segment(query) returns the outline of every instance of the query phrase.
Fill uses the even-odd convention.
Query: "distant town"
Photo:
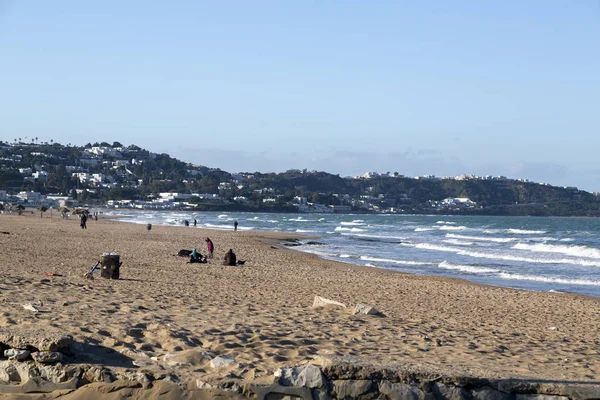
[[[361,176],[343,177],[318,171],[292,170],[281,173],[266,173],[254,172],[232,173],[204,166],[182,162],[167,155],[150,152],[135,145],[125,146],[118,142],[89,143],[84,146],[61,145],[52,141],[39,143],[37,138],[0,143],[0,205],[20,204],[26,207],[96,207],[161,210],[213,210],[322,213],[440,213],[521,215],[565,215],[600,216],[600,199],[598,194],[579,190],[575,187],[557,187],[524,179],[512,179],[502,176],[485,176],[463,175],[452,177],[421,176],[407,177],[397,172],[368,172]]]

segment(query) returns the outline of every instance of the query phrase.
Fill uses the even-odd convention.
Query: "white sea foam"
[[[220,225],[208,223],[207,223],[202,226],[204,226],[212,229],[227,230],[231,230],[232,228],[229,224],[225,225]],[[238,228],[238,230],[242,230],[242,228]],[[248,229],[250,228],[246,228],[244,229]]]
[[[480,241],[485,241],[501,243],[505,243],[520,240],[517,238],[504,238],[479,236],[461,235],[457,234],[447,233],[445,236],[448,238],[460,239]]]
[[[220,214],[222,215],[218,215],[217,218],[221,219],[228,218],[230,217],[226,214]]]
[[[381,262],[392,263],[400,265],[435,265],[435,263],[428,262],[414,261],[399,260],[382,258],[366,256],[360,256],[360,260],[377,262]]]
[[[547,233],[546,231],[542,230],[533,230],[515,229],[512,228],[508,229],[508,232],[514,234],[543,234]]]
[[[440,230],[458,230],[460,231],[470,229],[465,226],[450,226],[444,225],[439,227]]]
[[[499,234],[506,233],[506,230],[502,229],[485,229],[484,228],[483,233],[488,234]]]
[[[568,264],[595,267],[600,267],[600,262],[577,259],[568,259],[564,258],[560,259],[534,258],[523,257],[506,254],[486,253],[471,251],[467,251],[461,248],[445,246],[441,246],[427,243],[418,243],[411,246],[422,249],[457,253],[455,254],[477,258],[484,258],[489,259],[522,262],[532,263],[553,264]]]
[[[348,254],[340,254],[339,257],[342,258],[350,258],[359,259],[360,257],[360,256]]]
[[[457,270],[463,272],[475,274],[489,274],[500,273],[503,271],[496,269],[466,265],[459,265],[450,263],[446,261],[442,261],[438,266],[439,268],[451,270]]]
[[[366,229],[362,229],[354,227],[350,228],[342,227],[337,227],[336,226],[335,231],[342,231],[359,232],[364,232],[365,230]]]
[[[525,240],[529,240],[528,241],[540,242],[559,241],[559,239],[545,236],[546,237],[530,237]]]
[[[414,231],[417,232],[432,231],[437,229],[433,228],[426,228],[418,227],[420,228],[415,228]]]
[[[294,232],[301,233],[313,233],[317,231],[312,230],[296,229],[296,231]]]
[[[441,224],[456,225],[456,222],[442,221],[437,221],[436,224]]]
[[[587,258],[600,259],[600,250],[584,246],[550,245],[552,244],[532,244],[518,243],[513,246],[514,249],[527,250],[534,252],[558,253],[578,257],[583,257]]]
[[[448,239],[444,241],[445,243],[457,245],[462,246],[470,246],[474,244],[473,242],[463,241],[456,239]]]
[[[571,279],[559,277],[539,276],[535,275],[531,275],[515,274],[503,272],[497,275],[503,279],[516,280],[522,280],[539,282],[550,283],[573,285],[596,286],[600,286],[600,281],[596,281],[587,279]]]
[[[346,226],[360,226],[365,225],[364,221],[362,220],[353,220],[355,221],[347,222],[340,222],[341,225]]]
[[[298,222],[317,222],[317,220],[309,220],[304,218],[300,216],[301,217],[287,219],[287,221]]]
[[[382,239],[394,239],[401,240],[402,238],[403,237],[388,235],[374,235],[370,234],[352,233],[341,233],[342,236],[361,237],[365,238]]]

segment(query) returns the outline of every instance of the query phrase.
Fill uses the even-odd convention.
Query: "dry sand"
[[[406,364],[416,364],[442,371],[464,371],[486,377],[524,377],[585,381],[598,379],[600,307],[596,298],[557,293],[542,293],[479,285],[456,279],[417,276],[327,261],[277,244],[293,235],[282,233],[216,231],[192,228],[155,226],[147,233],[146,226],[120,223],[104,219],[88,221],[88,230],[81,230],[77,219],[0,215],[0,230],[11,234],[0,234],[0,325],[25,330],[34,327],[71,334],[77,342],[98,349],[141,349],[158,357],[160,363],[139,369],[172,372],[193,388],[197,379],[217,383],[227,372],[241,384],[252,381],[270,383],[277,367],[306,364],[319,354],[351,355]],[[173,350],[201,349],[211,356],[222,354],[234,357],[237,363],[223,371],[210,368],[208,359],[192,367],[163,365],[161,358]],[[82,278],[103,252],[119,252],[123,263],[120,280],[100,279],[98,271],[93,281]],[[367,303],[385,313],[385,318],[353,314],[341,309],[312,309],[312,301],[318,295],[348,304]],[[186,258],[174,257],[178,250],[196,248],[206,254],[205,235],[215,242],[215,257],[210,264],[188,264]],[[220,259],[230,247],[247,262],[244,266],[221,266]],[[36,313],[23,309],[22,304],[41,300],[43,312]],[[63,274],[56,277],[45,277],[46,273]],[[100,358],[110,353],[98,351]]]

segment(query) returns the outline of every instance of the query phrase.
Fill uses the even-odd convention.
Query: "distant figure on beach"
[[[193,222],[195,228],[197,225],[197,221],[198,220],[194,219],[194,224]]]
[[[234,231],[237,231],[238,225],[238,221],[236,221],[238,220],[234,221]]]
[[[152,228],[152,224],[148,223],[147,226],[147,231],[150,231]]]
[[[224,259],[223,265],[233,266],[237,265],[237,259],[235,253],[231,250],[233,249],[229,249],[229,251],[225,254]]]
[[[188,220],[184,220],[184,224],[187,228],[189,225],[189,221]]]
[[[98,221],[98,216],[97,213],[94,217],[95,221]]]
[[[86,222],[87,224],[87,216],[84,212],[84,214],[81,214],[80,221],[80,225],[82,229],[87,229]]]
[[[205,240],[205,241],[207,244],[208,258],[213,258],[214,246],[214,245],[210,238],[206,237]]]

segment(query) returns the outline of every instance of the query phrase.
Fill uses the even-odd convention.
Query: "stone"
[[[156,365],[156,362],[152,360],[135,360],[132,362],[134,366],[141,367],[146,367],[154,365]]]
[[[147,388],[151,386],[152,385],[153,377],[152,375],[145,373],[137,373],[135,377],[135,380],[139,382],[142,386],[142,387]]]
[[[86,379],[90,382],[98,382],[111,383],[115,381],[116,379],[113,373],[109,369],[98,367],[91,367],[86,371],[84,375]]]
[[[170,374],[168,375],[161,380],[164,382],[175,384],[179,384],[180,382],[179,378],[177,376]]]
[[[225,368],[230,366],[235,363],[235,359],[229,356],[225,355],[219,355],[211,360],[209,365],[213,368]]]
[[[197,379],[196,381],[196,385],[198,389],[213,389],[214,387],[214,386],[207,382]]]
[[[313,389],[311,390],[312,396],[312,400],[333,400],[333,399],[329,394],[326,388],[322,389]],[[370,398],[370,394],[365,395],[367,396],[363,396],[362,395],[361,400],[366,400]]]
[[[196,366],[200,365],[204,363],[211,358],[206,352],[199,350],[192,349],[190,350],[174,351],[167,354],[163,357],[163,361],[169,366]]]
[[[75,377],[66,382],[60,383],[56,383],[48,382],[40,377],[36,377],[20,385],[0,385],[0,393],[42,393],[48,393],[62,391],[68,391],[76,389],[79,382],[79,378]]]
[[[473,400],[514,400],[514,395],[498,391],[489,387],[481,387],[472,390],[471,392]]]
[[[26,382],[31,379],[35,378],[40,377],[41,373],[37,367],[34,363],[26,362],[18,362],[15,366],[20,377],[20,382]]]
[[[68,381],[74,377],[80,378],[83,372],[80,367],[76,366],[64,366],[60,364],[55,365],[44,365],[39,367],[40,375],[42,378],[50,382],[56,383],[60,383]]]
[[[63,354],[58,352],[41,351],[39,352],[35,352],[31,353],[32,358],[38,363],[49,364],[55,363],[59,362],[63,360]]]
[[[2,327],[0,330],[0,342],[11,348],[17,349],[30,350],[33,348],[39,351],[57,351],[66,354],[70,354],[73,343],[72,336],[48,330],[48,328],[41,329],[17,330],[7,327]]]
[[[591,399],[600,398],[600,384],[593,382],[551,382],[553,381],[546,382],[533,380],[515,379],[507,379],[498,381],[498,390],[507,393],[520,393],[535,394],[567,397],[573,399]]]
[[[336,307],[347,308],[345,304],[319,296],[315,296],[312,307],[314,308],[323,307]]]
[[[39,312],[39,308],[34,305],[31,303],[27,303],[23,305],[23,309],[35,312]]]
[[[17,370],[15,361],[7,360],[9,361],[4,361],[0,362],[0,381],[9,382],[20,382],[21,378],[19,373]]]
[[[305,366],[286,368],[279,368],[274,374],[278,379],[279,385],[297,387],[318,388],[322,388],[325,384],[325,380],[318,366],[312,365],[307,365]]]
[[[349,398],[354,399],[363,394],[368,392],[371,388],[373,386],[373,382],[369,380],[338,380],[334,381],[333,380],[334,390],[336,394],[336,398],[341,399]]]
[[[426,396],[421,390],[413,386],[407,384],[399,383],[392,383],[388,381],[383,381],[379,383],[379,392],[387,396],[392,399],[411,399],[415,400],[422,399]]]
[[[465,389],[451,385],[447,385],[440,383],[435,382],[432,386],[432,392],[436,398],[442,398],[450,400],[461,400],[470,398],[470,394]]]
[[[237,383],[232,381],[228,381],[224,382],[221,382],[217,387],[218,390],[228,392],[240,393],[242,390],[241,386]]]
[[[127,348],[119,350],[119,353],[132,358],[150,358],[154,356],[154,354],[150,352],[139,350],[137,350]]]
[[[354,307],[353,314],[358,314],[373,315],[380,316],[383,314],[382,313],[373,307],[363,304],[359,303]]]
[[[248,390],[256,395],[258,400],[286,398],[294,399],[299,398],[305,400],[314,400],[310,389],[305,387],[287,387],[274,384],[267,386],[255,386],[253,385],[249,386]],[[283,397],[288,396],[290,397]]]
[[[23,361],[30,357],[30,352],[26,350],[16,349],[8,349],[4,351],[4,356],[12,360],[12,359],[20,361]]]

